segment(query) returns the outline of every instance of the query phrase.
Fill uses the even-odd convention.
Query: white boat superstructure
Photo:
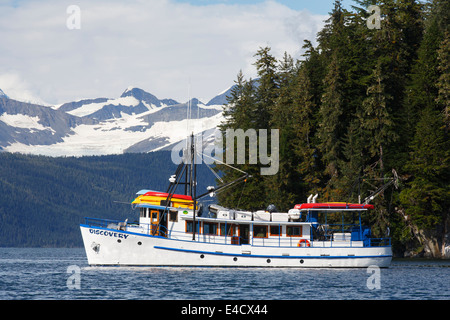
[[[369,204],[333,203],[316,203],[317,196],[310,196],[307,203],[296,205],[287,212],[278,212],[273,204],[265,210],[253,211],[233,210],[216,205],[205,207],[199,205],[198,199],[214,191],[212,187],[204,194],[197,197],[195,187],[195,166],[184,163],[179,166],[175,175],[170,178],[170,186],[166,192],[147,190],[140,190],[132,204],[139,212],[139,220],[134,222],[89,218],[80,227],[89,265],[140,266],[209,266],[232,267],[366,267],[374,265],[380,267],[389,267],[392,257],[390,238],[373,239],[369,227],[363,225],[362,216],[375,207]],[[185,174],[185,194],[174,194],[175,190]],[[235,181],[249,177],[245,176]]]
[[[86,224],[80,225],[89,265],[165,266],[290,267],[366,267],[372,265],[388,267],[392,257],[392,253],[389,239],[375,239],[370,237],[370,229],[355,224],[337,227],[318,223],[314,217],[325,214],[327,216],[343,213],[359,217],[369,209],[292,209],[289,213],[235,211],[213,206],[207,214],[194,217],[192,209],[171,207],[165,216],[165,207],[141,203],[139,207],[139,223],[86,218]]]

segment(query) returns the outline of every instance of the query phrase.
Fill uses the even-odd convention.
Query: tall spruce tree
[[[450,142],[445,133],[443,115],[431,106],[430,106],[421,111],[420,121],[418,121],[416,131],[411,148],[410,160],[405,167],[412,176],[407,184],[407,188],[402,191],[400,197],[402,204],[406,209],[406,213],[410,216],[415,225],[420,229],[433,229],[438,224],[448,219],[450,204],[450,186],[448,182],[450,179]]]
[[[333,190],[333,184],[339,175],[338,162],[340,155],[340,138],[343,131],[341,117],[343,113],[343,98],[342,83],[343,81],[337,55],[332,55],[332,59],[328,67],[328,72],[324,80],[325,88],[322,98],[319,114],[319,126],[317,134],[320,142],[318,146],[322,155],[322,160],[325,165],[325,173],[328,177],[327,187],[325,197],[328,198]]]

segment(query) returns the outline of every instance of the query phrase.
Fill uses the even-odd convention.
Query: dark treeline
[[[142,189],[166,191],[169,183],[168,179],[175,172],[176,166],[171,160],[171,153],[162,151],[146,154],[132,154],[86,157],[67,157],[57,158],[6,153],[0,153],[0,247],[42,247],[66,247],[83,246],[79,226],[88,217],[134,221],[139,215],[131,209],[130,203],[135,197],[136,192]],[[202,183],[198,187],[201,191],[206,190],[206,185],[214,182],[214,177],[207,169],[199,167],[199,177]]]
[[[269,203],[275,204],[279,210],[287,210],[297,203],[305,202],[309,194],[319,194],[318,201],[358,201],[358,192],[366,196],[393,176],[392,169],[397,171],[401,179],[399,189],[390,188],[375,199],[376,209],[372,216],[373,231],[376,236],[384,236],[389,228],[396,254],[422,254],[441,257],[449,243],[450,172],[449,167],[449,130],[450,61],[449,22],[450,2],[437,0],[425,3],[414,0],[392,0],[376,1],[360,0],[355,2],[351,10],[344,9],[340,1],[336,1],[324,28],[317,34],[317,46],[306,40],[303,45],[304,55],[297,61],[287,54],[279,60],[272,55],[269,47],[260,48],[255,55],[255,64],[258,74],[257,80],[247,79],[240,71],[224,112],[227,119],[220,129],[252,129],[267,128],[280,129],[279,172],[272,176],[263,176],[259,174],[261,165],[236,165],[254,177],[240,187],[219,194],[221,204],[249,209],[265,208]],[[380,28],[368,28],[367,20],[371,13],[366,10],[372,3],[381,9]],[[226,182],[235,179],[240,173],[220,165]]]

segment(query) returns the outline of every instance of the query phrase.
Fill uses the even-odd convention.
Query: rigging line
[[[215,158],[209,156],[205,154],[200,152],[199,154],[203,155],[201,156],[206,156],[206,157],[218,162],[222,164],[238,171],[242,173],[247,174],[247,172],[243,171],[221,161]]]
[[[205,163],[206,165],[218,180],[222,183],[223,183],[223,181],[219,175],[207,164]]]
[[[220,192],[229,187],[236,184],[241,182],[249,177],[252,177],[247,174],[246,175],[239,178],[233,181],[227,183],[223,185],[218,187],[211,191],[207,191],[207,192],[197,197],[197,199],[199,199],[213,192],[216,194],[220,193]]]
[[[234,184],[229,184],[231,185],[226,186],[221,189],[217,191],[214,191],[216,195],[221,193],[229,188],[229,187],[233,186],[237,186],[239,184],[243,182],[247,182],[245,181],[246,179],[243,180],[239,181]]]
[[[163,211],[162,216],[163,218],[166,214],[167,215],[169,204],[177,188],[179,183],[179,179],[176,179],[176,185],[174,182],[174,187],[172,184],[172,190],[171,191],[169,186],[170,193],[168,190],[168,196],[166,199],[166,205]],[[179,177],[181,179],[187,166],[188,165],[184,165],[183,168],[183,169]]]
[[[239,208],[239,206],[243,193],[244,190],[246,185],[247,179],[245,179],[244,182],[244,184],[242,188],[240,197],[239,198],[238,203],[236,207]]]
[[[129,205],[131,203],[129,202],[117,201],[113,201],[113,203],[125,204]]]

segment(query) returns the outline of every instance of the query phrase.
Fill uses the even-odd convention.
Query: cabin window
[[[152,210],[150,213],[150,217],[152,222],[157,222],[158,220],[158,211]]]
[[[193,233],[194,228],[193,227],[193,221],[186,221],[186,233]],[[194,223],[196,224],[196,233],[199,233],[199,224],[198,222]]]
[[[217,235],[217,223],[213,223],[205,222],[203,224],[203,234],[212,235]]]
[[[178,211],[169,211],[169,221],[172,222],[178,222]]]
[[[287,226],[287,228],[286,232],[287,236],[294,237],[301,237],[302,235],[302,226]]]
[[[282,232],[282,227],[280,225],[276,225],[274,226],[270,226],[270,235],[273,236],[281,236]]]
[[[268,228],[267,226],[255,225],[254,224],[253,231],[254,238],[267,238],[267,234]]]
[[[141,218],[145,218],[147,217],[147,213],[148,209],[146,208],[140,208],[140,216]]]
[[[225,236],[232,236],[236,233],[234,232],[235,226],[232,224],[227,224],[224,223],[220,224],[220,235]]]

